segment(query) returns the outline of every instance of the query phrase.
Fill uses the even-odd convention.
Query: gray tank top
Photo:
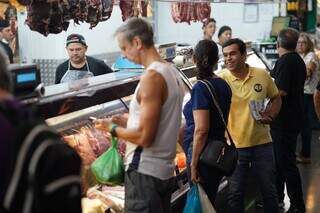
[[[143,174],[149,175],[164,180],[171,178],[174,174],[174,160],[176,153],[176,146],[180,124],[181,124],[182,104],[184,94],[183,89],[183,83],[177,69],[172,65],[168,63],[157,62],[153,62],[145,71],[153,70],[161,74],[165,80],[167,85],[168,93],[167,99],[162,107],[161,112],[160,121],[156,135],[156,136],[151,146],[147,148],[143,148],[131,143],[127,143],[125,158],[126,169],[130,168],[134,169]],[[130,103],[129,116],[127,124],[127,128],[138,128],[140,120],[140,106],[137,100],[137,92],[139,89],[140,83],[136,89],[133,98]]]

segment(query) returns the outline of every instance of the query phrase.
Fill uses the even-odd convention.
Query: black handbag
[[[223,123],[225,127],[230,141],[230,146],[226,141],[208,138],[205,146],[201,152],[199,162],[204,164],[212,168],[216,169],[226,176],[231,176],[236,166],[238,158],[238,153],[234,143],[231,136],[229,132],[221,109],[215,97],[216,95],[215,90],[211,83],[206,80],[199,80],[206,86],[209,91],[212,98],[213,102],[217,109],[219,113]]]

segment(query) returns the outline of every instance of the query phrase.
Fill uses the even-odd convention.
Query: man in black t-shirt
[[[319,120],[320,120],[320,82],[319,82],[316,88],[314,95],[314,104],[316,113]]]
[[[78,34],[72,34],[67,37],[66,45],[66,49],[69,55],[69,59],[61,64],[57,67],[56,71],[55,84],[71,81],[69,80],[77,80],[77,78],[71,78],[64,75],[69,71],[76,73],[73,71],[80,71],[78,76],[80,76],[81,71],[87,72],[94,76],[100,75],[113,72],[103,61],[87,56],[86,57],[87,46],[86,42],[83,36]]]
[[[271,125],[271,133],[274,144],[275,158],[276,158],[278,190],[279,201],[282,202],[284,198],[284,183],[286,184],[288,195],[290,199],[290,209],[286,212],[304,213],[305,211],[301,182],[299,171],[296,165],[296,159],[295,152],[297,137],[301,130],[304,113],[303,112],[303,106],[304,84],[306,77],[306,67],[304,62],[300,56],[295,51],[299,35],[298,32],[293,29],[285,29],[279,32],[277,43],[277,49],[280,57],[276,63],[274,68],[271,74],[275,81],[282,99],[282,106],[280,112]]]

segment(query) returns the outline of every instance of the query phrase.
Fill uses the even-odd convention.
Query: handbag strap
[[[198,80],[206,86],[216,107],[220,116],[225,127],[231,144],[231,146],[235,147],[235,145],[230,133],[227,127],[227,125],[223,115],[222,111],[218,102],[216,98],[216,96],[217,96],[214,88],[208,80]]]

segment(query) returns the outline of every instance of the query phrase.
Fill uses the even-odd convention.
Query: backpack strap
[[[19,184],[22,174],[24,163],[27,157],[27,154],[32,144],[39,135],[44,132],[49,132],[53,134],[57,134],[45,124],[39,124],[34,127],[29,133],[24,140],[19,151],[17,156],[18,156],[15,164],[13,174],[10,182],[4,197],[4,201],[3,205],[5,209],[10,209],[13,200]]]
[[[22,210],[24,211],[21,213],[31,213],[33,204],[36,198],[37,194],[37,189],[35,180],[36,170],[39,162],[45,151],[51,146],[59,144],[54,140],[52,139],[48,139],[41,142],[41,143],[34,151],[29,164],[28,169],[28,185],[23,206]]]

